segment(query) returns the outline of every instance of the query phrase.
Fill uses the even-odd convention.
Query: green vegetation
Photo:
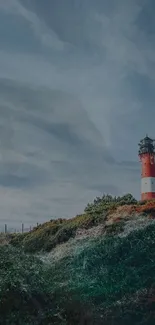
[[[69,220],[60,219],[51,221],[37,227],[31,233],[10,235],[0,238],[0,325],[81,325],[153,325],[155,321],[155,221],[148,219],[154,217],[155,207],[155,201],[139,203],[129,194],[123,197],[115,198],[108,195],[101,198],[96,198],[92,204],[88,204],[83,214]],[[129,220],[130,224],[135,220],[117,215],[117,209],[121,205],[121,211],[134,211],[140,215],[146,216],[146,221],[141,229],[136,230],[136,222],[132,231],[126,232],[121,236]],[[77,229],[87,229],[102,224],[105,231],[103,236],[85,238],[79,240],[75,237]],[[55,246],[68,241],[68,245],[75,247],[70,254],[62,254],[56,259],[46,252],[50,252]],[[110,213],[117,217],[115,222],[107,224],[108,217]],[[33,254],[40,252],[40,258]],[[61,250],[62,246],[58,246],[56,250]],[[40,260],[41,256],[45,262]]]
[[[99,215],[104,212],[102,211],[108,211],[114,209],[119,206],[126,205],[131,205],[136,204],[138,203],[136,199],[130,194],[127,194],[121,197],[114,197],[110,195],[103,195],[102,198],[98,197],[96,198],[92,204],[88,204],[86,208],[85,207],[85,212],[91,214],[95,214]]]
[[[38,322],[46,318],[49,312],[50,302],[51,302],[44,270],[41,261],[33,256],[28,257],[20,250],[16,250],[8,246],[1,246],[0,249],[0,324],[7,325],[13,325],[17,324],[21,325],[42,324]],[[48,312],[46,309],[46,303],[48,307]],[[54,309],[54,303],[52,307]]]
[[[63,290],[69,292],[71,296],[90,307],[93,313],[93,319],[102,320],[101,324],[120,324],[118,325],[131,324],[152,324],[155,319],[155,313],[150,313],[155,310],[155,289],[152,297],[152,301],[149,301],[150,297],[149,292],[155,288],[155,225],[151,225],[141,230],[132,232],[128,237],[120,238],[112,236],[108,238],[99,238],[89,242],[89,246],[73,257],[66,257],[52,266],[48,272],[48,278],[53,281],[56,289],[60,284],[64,284]]]
[[[75,218],[67,220],[65,219],[52,220],[46,223],[35,228],[31,232],[24,234],[16,234],[12,236],[11,243],[13,246],[20,247],[22,246],[26,252],[33,253],[40,251],[49,251],[59,244],[67,241],[75,236],[77,229],[82,228],[87,229],[97,225],[105,222],[107,216],[110,211],[114,211],[118,206],[127,205],[137,204],[137,202],[131,194],[128,194],[121,197],[113,197],[109,195],[105,195],[101,198],[96,198],[92,204],[88,204],[85,210],[84,214],[76,216]]]
[[[116,235],[124,231],[125,221],[123,220],[121,221],[120,221],[108,226],[107,228],[106,226],[106,234],[109,235]]]
[[[0,247],[0,313],[1,317],[0,324],[13,325],[17,324],[25,325],[40,324],[49,325],[53,324],[66,325],[86,324],[95,325],[105,324],[110,325],[131,325],[149,325],[154,324],[155,320],[155,241],[155,223],[141,230],[132,232],[126,237],[119,238],[111,236],[88,240],[87,245],[83,245],[83,249],[79,250],[77,240],[77,249],[74,255],[65,257],[49,265],[44,264],[32,255],[28,256],[20,250],[9,247]]]

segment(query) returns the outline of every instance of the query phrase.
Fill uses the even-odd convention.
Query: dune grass
[[[120,325],[127,324],[139,325],[142,324],[149,325],[154,324],[155,320],[155,225],[153,224],[139,230],[131,232],[127,237],[120,237],[109,234],[107,237],[88,240],[87,244],[80,250],[77,249],[73,255],[67,256],[57,261],[50,264],[43,263],[35,256],[26,254],[21,250],[8,246],[0,246],[0,324],[16,324],[29,325],[42,324],[46,325],[57,324],[63,325],[94,324]]]
[[[116,210],[118,206],[123,206],[123,204],[132,205],[138,202],[133,198],[131,194],[126,195],[121,197],[113,197],[109,195],[105,195],[101,198],[96,198],[92,204],[88,204],[85,209],[84,213],[73,218],[68,220],[62,219],[52,220],[36,227],[31,232],[22,234],[16,234],[12,235],[11,243],[13,246],[20,247],[22,246],[25,252],[35,253],[41,251],[50,251],[59,244],[66,242],[70,239],[75,237],[77,229],[81,228],[88,229],[94,226],[104,223],[109,213]]]
[[[101,238],[97,240],[90,241],[90,245],[86,247],[83,251],[73,257],[68,256],[62,259],[52,266],[48,272],[48,278],[54,282],[55,287],[58,287],[60,283],[63,288],[64,292],[69,292],[71,296],[83,303],[88,304],[93,312],[94,317],[98,317],[108,323],[108,318],[112,319],[115,315],[116,318],[113,324],[152,324],[145,322],[145,318],[151,317],[150,321],[155,321],[155,313],[150,315],[151,310],[155,310],[155,305],[149,302],[149,290],[155,286],[155,225],[151,225],[141,230],[132,232],[129,236],[122,238],[110,236],[105,239]],[[144,312],[141,307],[142,303]]]
[[[147,223],[148,217],[153,216],[155,209],[155,201],[138,203],[129,195],[124,199],[107,197],[102,200],[96,199],[92,206],[88,205],[84,214],[69,220],[60,219],[51,221],[37,227],[31,233],[10,235],[6,246],[3,238],[0,248],[0,325],[15,325],[52,325],[88,325],[153,325],[155,321],[155,223]],[[147,216],[143,228],[136,230],[135,228],[124,236],[119,236],[124,230],[126,220],[121,220],[106,227],[106,235],[95,238],[86,238],[87,244],[78,249],[79,241],[74,239],[77,229],[82,228],[87,229],[99,224],[104,224],[109,214],[116,211],[118,206],[126,200],[126,206],[131,206],[130,210]],[[68,241],[68,245],[72,245],[73,240],[77,247],[72,254],[66,255],[57,260],[50,260],[50,263],[43,263],[34,253],[43,253],[50,251],[59,244]]]

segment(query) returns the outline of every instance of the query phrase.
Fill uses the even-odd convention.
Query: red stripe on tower
[[[153,140],[147,136],[139,142],[139,156],[141,163],[141,200],[149,200],[155,198],[155,151],[154,140]]]

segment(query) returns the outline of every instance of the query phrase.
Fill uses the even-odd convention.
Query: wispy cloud
[[[6,14],[11,14],[17,16],[21,16],[30,26],[36,37],[41,41],[43,46],[51,47],[52,49],[59,50],[63,50],[63,42],[60,41],[55,33],[47,27],[45,22],[40,20],[35,13],[29,10],[24,6],[17,0],[8,0],[7,2],[2,0],[0,7]]]
[[[0,48],[0,192],[0,200],[2,215],[2,223],[9,218],[13,224],[17,224],[22,221],[29,223],[44,221],[52,215],[57,216],[71,216],[82,211],[86,203],[104,192],[110,192],[117,195],[127,192],[131,192],[138,198],[140,194],[140,168],[137,156],[137,144],[147,131],[154,137],[155,98],[154,91],[155,84],[154,59],[155,44],[151,32],[147,27],[147,21],[152,19],[152,32],[155,28],[154,21],[150,11],[151,1],[121,1],[94,0],[78,2],[69,0],[63,1],[47,0],[45,4],[42,0],[25,1],[9,0],[0,2],[1,30],[5,31],[9,30],[7,43],[2,32],[2,42]],[[26,51],[21,48],[19,40],[23,32]],[[14,34],[14,43],[10,42]],[[19,17],[15,21],[12,17]]]

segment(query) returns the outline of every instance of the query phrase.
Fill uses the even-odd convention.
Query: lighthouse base
[[[143,201],[148,200],[155,199],[155,192],[150,192],[146,193],[142,193],[141,196],[141,200]]]

